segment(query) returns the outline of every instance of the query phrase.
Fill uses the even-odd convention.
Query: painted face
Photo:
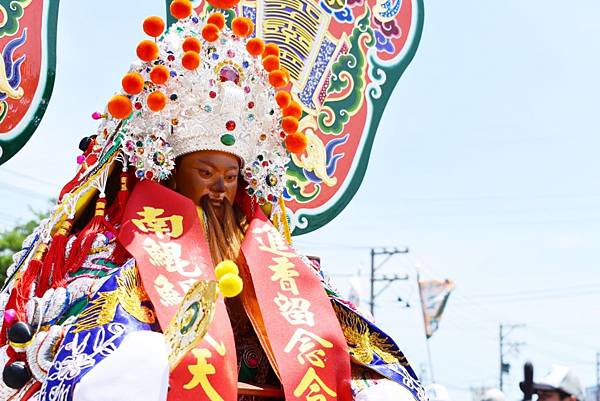
[[[206,196],[220,218],[223,213],[223,203],[226,198],[232,206],[237,192],[240,163],[239,159],[234,155],[218,151],[198,151],[181,156],[178,160],[175,172],[175,183],[177,192],[189,198],[197,205],[201,205],[201,199]]]

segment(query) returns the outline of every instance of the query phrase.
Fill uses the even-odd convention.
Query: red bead
[[[140,110],[143,106],[141,102],[136,102],[135,104],[135,108],[139,110],[139,108]]]
[[[248,108],[250,109],[254,108],[255,104],[253,101],[250,101],[248,104]]]
[[[232,131],[235,130],[236,126],[236,123],[232,120],[230,120],[226,122],[226,128],[228,131]]]
[[[215,91],[211,91],[210,90],[209,95],[211,98],[216,98],[217,95]]]

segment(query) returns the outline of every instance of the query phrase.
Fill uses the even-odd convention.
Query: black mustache
[[[204,195],[200,200],[200,204],[205,210],[209,208],[213,209],[214,207],[213,201],[214,202],[218,200],[213,199],[208,195]],[[225,207],[231,207],[231,202],[230,204],[229,200],[225,197],[222,198],[217,201],[222,202]]]

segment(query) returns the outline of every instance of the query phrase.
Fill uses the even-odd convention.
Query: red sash
[[[184,296],[193,283],[201,279],[215,280],[210,254],[195,206],[189,199],[153,182],[141,181],[135,188],[128,200],[119,237],[122,244],[135,258],[144,287],[152,302],[161,328],[165,330],[175,315]],[[237,363],[233,335],[223,298],[218,298],[214,318],[204,338],[171,370],[168,401],[188,400],[237,401]]]
[[[337,400],[348,401],[352,399],[350,385],[350,362],[345,339],[334,311],[319,279],[287,243],[282,236],[265,216],[260,213],[259,217],[253,219],[247,232],[242,247],[243,253],[247,262],[267,334],[275,358],[287,401],[296,401],[316,400],[320,401]]]

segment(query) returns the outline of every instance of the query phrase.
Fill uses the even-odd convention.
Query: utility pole
[[[510,370],[510,364],[506,362],[505,358],[509,354],[514,352],[518,353],[520,345],[521,346],[525,344],[522,342],[510,342],[505,340],[514,329],[525,327],[523,324],[500,324],[499,329],[499,337],[500,359],[499,386],[500,390],[504,392],[503,385],[503,380],[504,374],[509,374]]]
[[[596,352],[596,401],[600,401],[600,352]]]
[[[391,250],[384,249],[382,250],[377,250],[374,248],[370,249],[371,257],[370,292],[370,312],[373,317],[374,315],[375,299],[386,289],[387,289],[392,282],[400,280],[408,280],[408,275],[399,276],[395,275],[389,277],[385,275],[378,277],[376,275],[377,270],[390,259],[393,255],[400,254],[405,254],[409,252],[408,248],[400,249],[395,248]],[[386,282],[386,285],[379,292],[375,293],[375,283],[381,281]],[[385,255],[386,257],[379,265],[375,266],[375,256]]]

